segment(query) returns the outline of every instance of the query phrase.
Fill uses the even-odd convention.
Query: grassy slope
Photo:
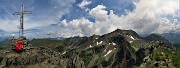
[[[180,50],[179,50],[175,51],[175,52],[172,58],[173,64],[176,68],[180,68]]]

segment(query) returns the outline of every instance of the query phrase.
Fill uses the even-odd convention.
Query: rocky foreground
[[[27,50],[23,52],[19,53],[15,53],[17,52],[11,50],[9,51],[1,50],[0,57],[1,65],[0,63],[0,68],[6,67],[13,68],[52,68],[59,67],[60,64],[61,66],[60,59],[60,54],[54,51],[48,49],[42,48],[32,48],[34,49]]]
[[[143,68],[147,67],[152,68],[156,67],[165,68],[173,68],[174,66],[172,62],[172,57],[174,50],[174,49],[170,42],[164,38],[160,36],[156,35],[151,35],[144,38],[139,36],[137,33],[131,30],[122,30],[118,29],[110,33],[100,36],[98,35],[94,35],[90,37],[78,37],[68,38],[64,40],[51,40],[35,39],[30,42],[31,43],[33,48],[23,51],[25,52],[17,53],[7,48],[0,51],[0,68],[140,68],[138,67]]]

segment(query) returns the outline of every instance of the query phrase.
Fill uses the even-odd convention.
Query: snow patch
[[[130,38],[134,40],[136,39],[132,36],[130,35],[129,35]]]
[[[67,53],[65,52],[67,51],[63,52],[63,54]]]
[[[90,47],[92,47],[91,44]]]
[[[134,40],[135,40],[135,38],[131,36],[129,37]]]
[[[102,41],[98,44],[102,44],[104,42]]]
[[[98,45],[103,43],[103,41],[99,42],[95,43]]]
[[[110,50],[103,56],[106,57],[110,52],[111,54],[112,50]]]
[[[116,45],[116,43],[111,43],[114,45]]]
[[[105,57],[114,50],[116,49],[115,47],[113,50],[109,50],[104,56]]]
[[[131,43],[134,41],[129,41]]]

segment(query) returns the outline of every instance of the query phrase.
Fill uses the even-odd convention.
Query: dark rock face
[[[140,49],[136,52],[136,56],[138,61],[136,64],[139,65],[143,62],[143,59],[141,59],[145,57],[145,50],[146,49],[142,48]]]

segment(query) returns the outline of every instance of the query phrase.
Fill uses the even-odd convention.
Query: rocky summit
[[[31,44],[31,48],[23,51],[24,52],[16,53],[15,51],[11,50],[11,47],[7,45],[5,46],[1,46],[0,57],[0,68],[147,68],[145,67],[152,68],[173,68],[178,66],[178,60],[174,60],[179,57],[175,57],[180,53],[176,53],[177,48],[173,46],[173,44],[164,38],[160,36],[152,34],[152,35],[145,37],[140,37],[135,31],[129,30],[124,30],[118,29],[110,33],[102,35],[103,36],[97,35],[93,35],[89,37],[74,37],[68,38],[61,40],[36,39],[31,40],[29,43]]]
[[[42,48],[32,48],[34,49],[27,50],[20,53],[18,53],[14,51],[9,51],[1,50],[0,57],[1,64],[0,67],[5,68],[3,67],[7,68],[6,67],[10,68],[8,67],[13,68],[40,68],[38,67],[43,68],[59,67],[56,65],[59,65],[60,62],[59,61],[60,57],[59,59],[60,54],[54,51],[48,49]]]

